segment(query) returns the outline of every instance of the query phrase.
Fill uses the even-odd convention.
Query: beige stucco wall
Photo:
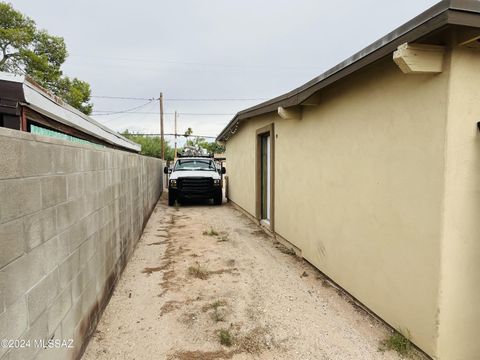
[[[445,206],[442,247],[441,296],[439,316],[440,331],[439,342],[439,359],[470,360],[480,358],[480,343],[477,335],[480,322],[480,155],[480,137],[477,127],[480,117],[480,50],[473,50],[456,48],[452,55],[452,68],[449,89],[448,116],[448,129],[446,141]]]
[[[256,165],[255,161],[256,151],[256,130],[273,121],[270,115],[256,117],[254,121],[250,121],[242,125],[242,130],[228,141],[228,146],[226,146],[226,155],[228,166],[227,172],[228,180],[228,197],[233,200],[236,204],[249,213],[254,216],[256,211],[256,198],[255,187]]]
[[[439,291],[441,225],[444,184],[444,161],[449,71],[436,75],[404,75],[389,58],[367,68],[323,91],[321,105],[304,108],[302,120],[282,120],[274,113],[242,123],[237,134],[227,142],[227,160],[229,164],[230,198],[251,214],[255,214],[255,130],[271,122],[275,122],[275,231],[302,250],[303,256],[393,326],[410,334],[414,342],[432,356],[436,356],[437,318]]]

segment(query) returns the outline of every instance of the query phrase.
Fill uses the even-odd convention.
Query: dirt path
[[[314,360],[339,359],[401,359],[396,353],[378,351],[379,342],[388,335],[386,328],[342,297],[314,268],[285,251],[245,216],[230,205],[215,206],[197,205],[168,208],[163,199],[157,206],[87,349],[83,359],[172,359],[188,360],[233,359],[310,359]]]

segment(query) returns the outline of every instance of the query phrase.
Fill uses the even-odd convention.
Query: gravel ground
[[[353,304],[330,284],[320,273],[307,263],[292,255],[268,236],[243,214],[230,205],[185,205],[169,208],[163,198],[157,205],[88,347],[82,359],[176,359],[185,360],[236,359],[334,360],[401,359],[396,353],[378,351],[379,343],[390,334],[386,327]]]

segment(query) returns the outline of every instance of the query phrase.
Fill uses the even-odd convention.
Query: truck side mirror
[[[164,174],[169,174],[169,169],[166,165],[164,168]]]
[[[226,168],[222,166],[221,171],[222,174],[226,174]]]

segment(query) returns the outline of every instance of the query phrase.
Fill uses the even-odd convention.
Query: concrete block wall
[[[12,343],[0,346],[0,359],[72,359],[80,356],[90,335],[94,329],[117,281],[142,232],[143,228],[162,191],[162,161],[116,150],[95,148],[17,131],[0,128],[0,340],[9,339]],[[40,341],[50,339],[67,341],[59,345],[52,342],[50,348],[42,349]]]

